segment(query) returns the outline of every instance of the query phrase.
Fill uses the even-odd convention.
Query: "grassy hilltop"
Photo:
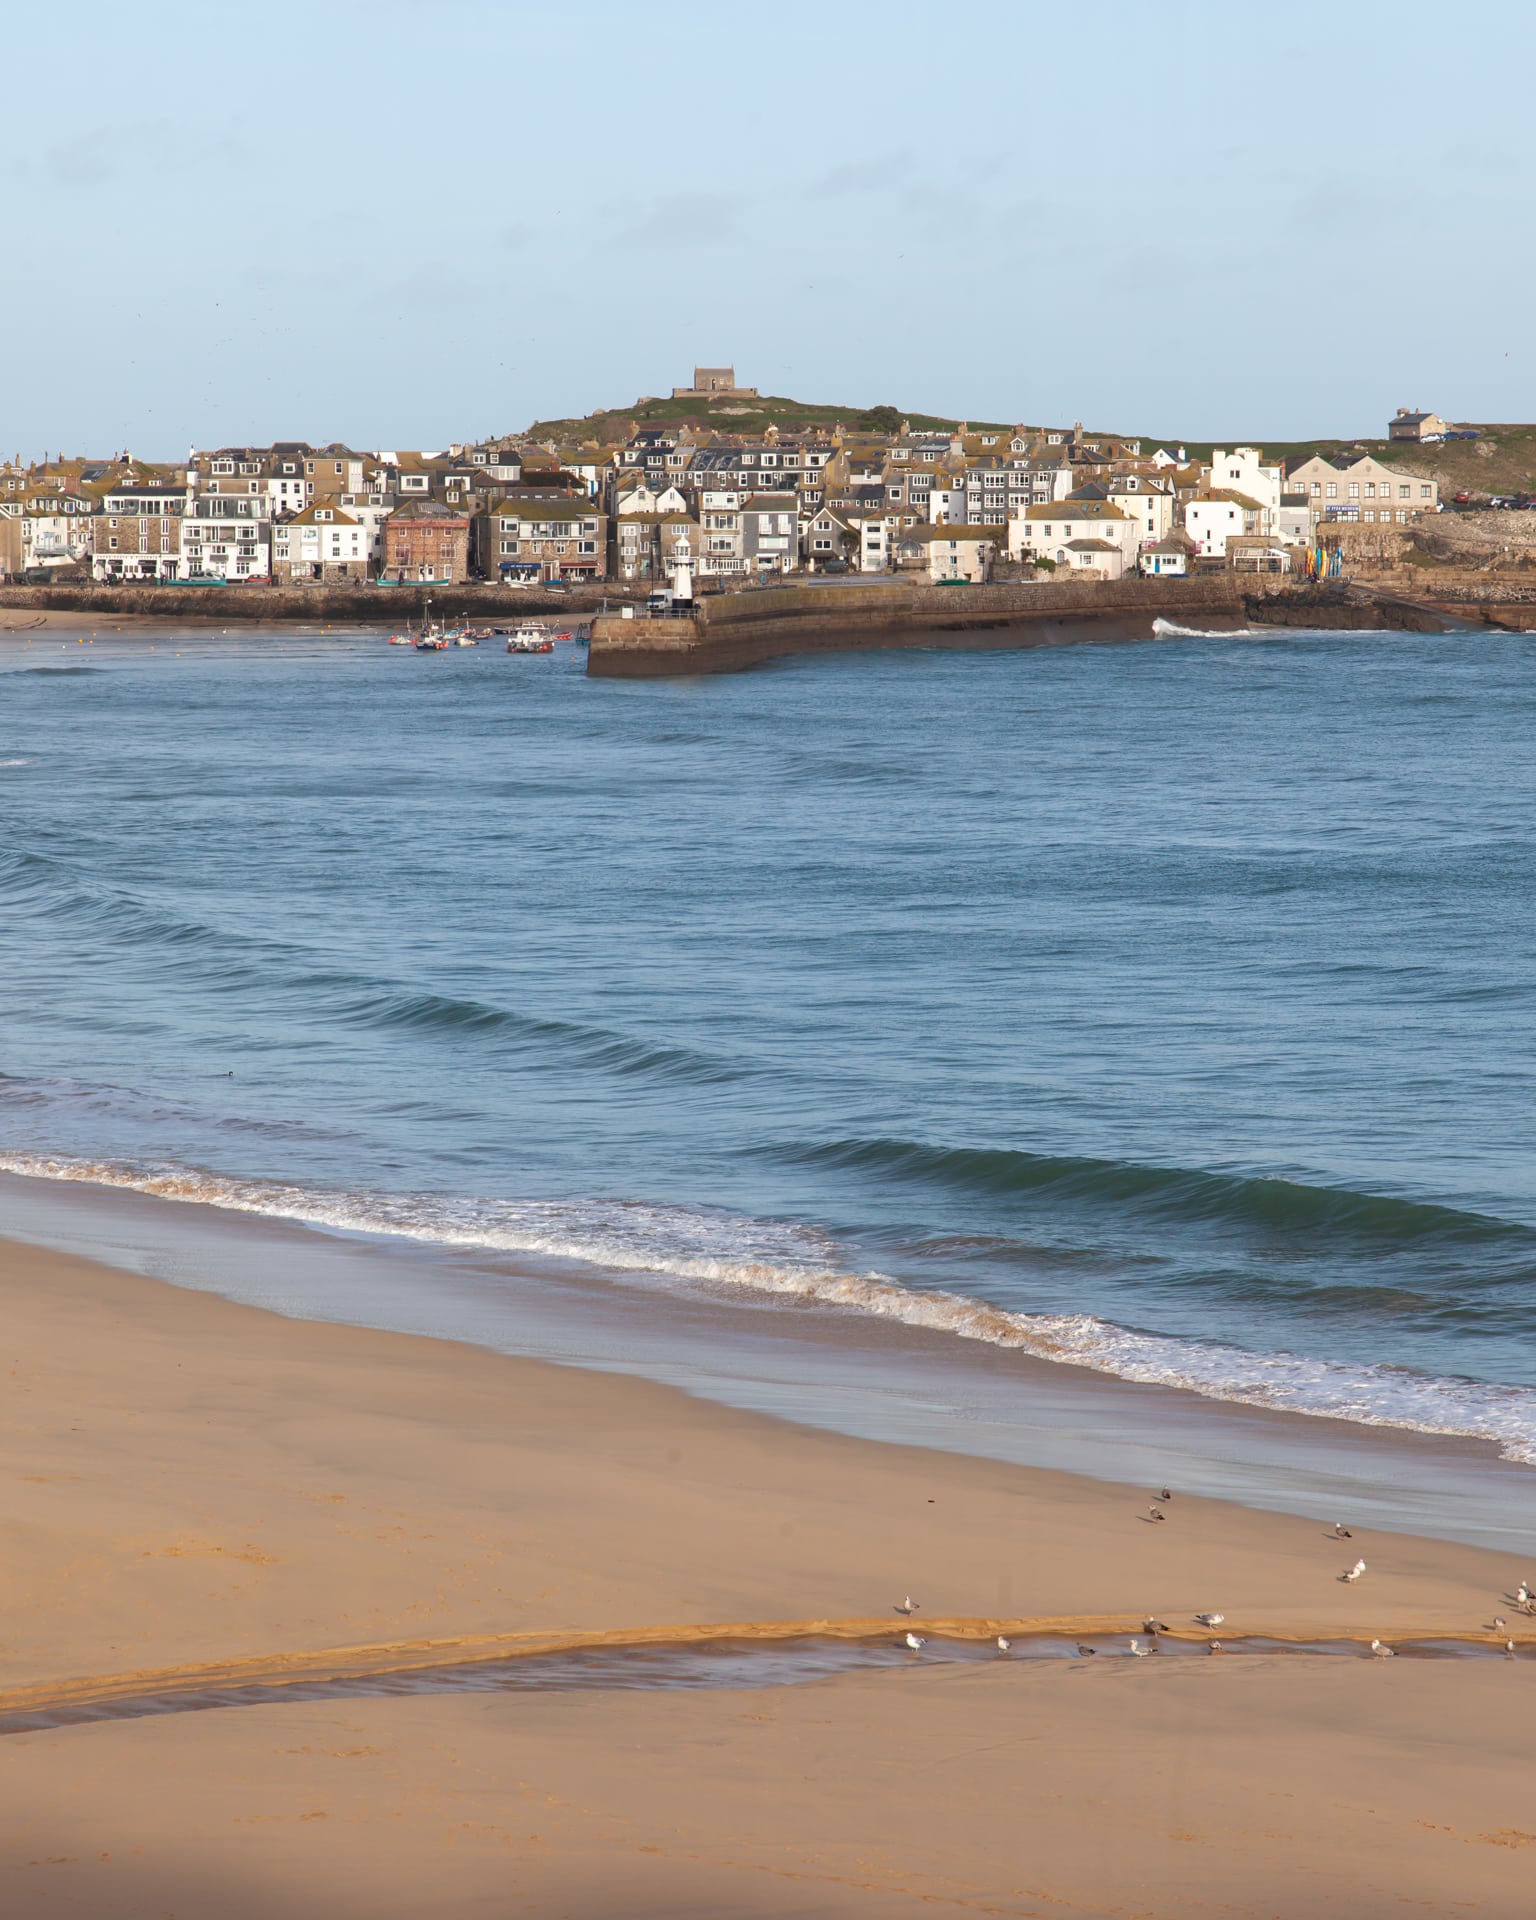
[[[896,432],[905,419],[916,429],[952,429],[962,423],[950,418],[905,411],[890,404],[866,408],[804,402],[785,397],[761,396],[752,399],[725,393],[715,400],[648,398],[628,407],[596,411],[584,417],[536,421],[527,431],[532,439],[610,444],[628,437],[631,421],[641,427],[661,427],[691,424],[749,436],[763,432],[771,425],[791,433],[811,427],[840,425],[857,431]],[[1011,423],[967,422],[972,429]]]
[[[753,436],[773,425],[786,432],[839,425],[855,431],[896,432],[905,419],[916,429],[951,430],[964,423],[973,431],[1009,427],[1012,422],[955,419],[883,405],[866,408],[806,402],[787,397],[723,394],[712,400],[647,398],[627,407],[598,410],[586,416],[536,421],[527,431],[530,439],[562,443],[612,445],[628,437],[633,425],[659,427],[694,425]],[[1481,424],[1481,439],[1429,446],[1378,439],[1320,437],[1290,442],[1260,441],[1267,459],[1288,461],[1355,449],[1370,452],[1388,464],[1437,481],[1446,500],[1463,491],[1481,495],[1536,491],[1536,424]],[[1144,450],[1184,446],[1190,459],[1209,462],[1214,445],[1256,444],[1254,435],[1238,432],[1221,441],[1197,442],[1180,437],[1100,431],[1087,437],[1106,440],[1139,439]]]

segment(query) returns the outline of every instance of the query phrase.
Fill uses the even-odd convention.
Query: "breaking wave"
[[[10,1153],[0,1155],[0,1171],[36,1178],[84,1182],[347,1233],[395,1236],[431,1245],[498,1252],[575,1264],[613,1277],[632,1276],[768,1305],[776,1298],[832,1312],[874,1316],[918,1330],[974,1341],[1144,1384],[1190,1391],[1215,1401],[1491,1443],[1508,1460],[1536,1465],[1536,1389],[1422,1374],[1397,1366],[1336,1363],[1139,1331],[1087,1314],[1014,1312],[957,1292],[908,1286],[879,1271],[858,1272],[841,1263],[835,1241],[815,1229],[719,1211],[626,1201],[505,1201],[440,1195],[357,1193],[240,1179],[170,1164],[150,1166]],[[1417,1210],[1476,1223],[1446,1208]]]

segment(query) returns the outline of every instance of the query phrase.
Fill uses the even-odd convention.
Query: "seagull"
[[[1151,1651],[1149,1647],[1143,1645],[1137,1637],[1131,1637],[1129,1645],[1129,1650],[1132,1656],[1141,1658],[1148,1657]]]
[[[1517,1603],[1524,1605],[1531,1601],[1533,1596],[1528,1581],[1522,1581],[1519,1585],[1514,1596]]]
[[[1225,1651],[1222,1644],[1219,1640],[1213,1640],[1208,1643],[1208,1654],[1215,1655],[1223,1654]]]
[[[1394,1657],[1396,1651],[1377,1639],[1373,1638],[1370,1648],[1372,1656],[1378,1658]]]
[[[1340,1577],[1343,1583],[1351,1584],[1357,1581],[1363,1574],[1366,1569],[1366,1562],[1359,1558],[1352,1568],[1344,1572]]]
[[[1159,1522],[1166,1520],[1166,1516],[1160,1507],[1154,1504],[1148,1509],[1150,1521]]]
[[[894,1608],[899,1614],[910,1615],[918,1610],[919,1604],[908,1594],[903,1601]]]
[[[1511,1639],[1507,1639],[1505,1645],[1505,1657],[1511,1659],[1515,1658],[1516,1653],[1515,1642]]]
[[[996,1642],[999,1652],[1004,1654],[1008,1653],[1011,1647],[1012,1643],[1008,1637],[999,1635]]]
[[[1076,1648],[1078,1655],[1085,1657],[1091,1657],[1097,1654],[1097,1649],[1084,1643],[1078,1642]]]
[[[1161,1489],[1157,1497],[1160,1500],[1165,1503],[1171,1502],[1173,1495],[1171,1489],[1165,1485]]]
[[[1350,1539],[1352,1535],[1349,1529],[1340,1522],[1335,1521],[1333,1531],[1333,1537],[1339,1539]]]
[[[1197,1623],[1209,1628],[1214,1628],[1223,1623],[1225,1618],[1224,1614],[1217,1612],[1215,1613],[1198,1613],[1193,1616]]]
[[[909,1630],[905,1636],[905,1646],[914,1651],[919,1651],[925,1646],[926,1642],[925,1638]]]
[[[1143,1632],[1153,1637],[1168,1630],[1165,1625],[1155,1618],[1150,1616],[1143,1620]]]
[[[1506,1622],[1502,1617],[1495,1616],[1492,1622],[1492,1629],[1497,1632],[1504,1632],[1506,1629]]]

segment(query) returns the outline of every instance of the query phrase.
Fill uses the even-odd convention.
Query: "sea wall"
[[[1249,617],[1235,577],[1221,573],[1185,580],[1037,583],[954,588],[909,585],[902,582],[772,588],[711,596],[688,618],[663,622],[603,615],[594,620],[588,672],[604,678],[738,670],[775,657],[811,652],[911,646],[1010,647],[1152,637],[1156,619],[1239,626]]]
[[[248,586],[205,587],[152,585],[0,586],[0,608],[71,613],[112,613],[151,616],[169,621],[220,625],[234,622],[313,623],[360,623],[386,628],[420,616],[428,592],[435,611],[448,616],[462,611],[516,620],[529,613],[584,613],[603,602],[602,586],[573,588],[563,593],[504,588],[487,582],[434,587]]]

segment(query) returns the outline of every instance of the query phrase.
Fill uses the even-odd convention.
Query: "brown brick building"
[[[468,579],[471,517],[432,500],[411,500],[397,508],[385,524],[383,580],[391,584],[455,584]]]

